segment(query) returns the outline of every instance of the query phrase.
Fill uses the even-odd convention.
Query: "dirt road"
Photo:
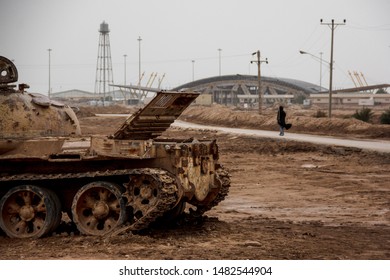
[[[283,139],[317,144],[359,148],[364,149],[382,152],[390,153],[390,141],[384,140],[367,139],[363,140],[353,139],[347,138],[341,139],[341,138],[325,136],[304,134],[300,133],[292,133],[286,132]],[[265,130],[234,128],[223,127],[204,125],[197,124],[180,121],[176,121],[173,125],[174,127],[185,128],[195,128],[201,130],[213,130],[230,134],[234,134],[239,135],[260,137],[275,138],[281,138],[278,134],[280,132]]]
[[[231,134],[210,130],[175,129],[171,128],[163,135],[167,137],[198,137],[216,138],[220,148],[220,160],[230,172],[232,184],[228,197],[202,219],[169,226],[153,228],[138,234],[130,234],[107,238],[80,236],[73,228],[64,227],[56,235],[36,240],[18,240],[0,236],[0,259],[7,259],[386,259],[390,259],[390,154],[362,150],[358,148],[352,148],[304,143],[282,139],[263,138]],[[80,120],[85,134],[108,133],[124,120],[123,119],[86,117]]]

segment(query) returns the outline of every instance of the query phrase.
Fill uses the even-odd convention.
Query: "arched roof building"
[[[199,92],[203,94],[210,94],[212,97],[214,102],[224,104],[253,103],[258,103],[258,81],[257,76],[251,75],[238,75],[229,75],[219,76],[202,79],[187,83],[173,89],[179,91],[184,89],[188,89]],[[325,88],[321,88],[317,85],[298,80],[282,78],[261,77],[262,93],[266,103],[271,103],[285,99],[290,100],[302,96],[308,97],[312,93],[317,93],[326,90]]]

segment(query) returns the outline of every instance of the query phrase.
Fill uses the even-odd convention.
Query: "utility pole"
[[[257,52],[252,53],[252,55],[253,55],[257,54],[257,60],[251,61],[252,64],[253,62],[257,63],[258,69],[258,90],[259,108],[259,113],[261,116],[262,112],[262,106],[263,102],[261,86],[261,64],[262,62],[266,62],[268,65],[268,59],[263,60],[259,59],[261,58],[259,49]]]
[[[329,105],[328,112],[329,118],[331,118],[332,110],[332,89],[333,69],[333,54],[334,36],[334,31],[337,26],[346,24],[346,20],[344,18],[343,23],[335,23],[333,18],[330,23],[324,23],[322,18],[320,21],[321,25],[327,25],[330,27],[331,31],[331,49],[330,66],[330,70],[329,89]]]
[[[320,54],[320,91],[322,91],[322,65],[323,61],[322,58],[323,52],[318,53]]]

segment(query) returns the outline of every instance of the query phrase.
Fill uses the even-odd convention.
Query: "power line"
[[[348,27],[352,29],[364,30],[371,31],[390,31],[390,24],[375,25],[371,26],[364,26],[353,23],[349,23]]]

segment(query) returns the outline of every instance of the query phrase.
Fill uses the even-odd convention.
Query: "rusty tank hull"
[[[113,135],[84,137],[80,135],[78,122],[72,113],[62,109],[58,114],[65,117],[62,121],[71,125],[66,131],[62,123],[56,130],[37,127],[36,132],[4,130],[0,138],[0,226],[7,235],[14,238],[35,238],[45,236],[56,230],[61,221],[62,214],[66,212],[82,234],[93,235],[115,234],[144,229],[163,216],[172,219],[179,217],[185,209],[190,207],[192,215],[198,216],[215,206],[227,196],[230,185],[229,175],[219,162],[219,152],[216,140],[178,139],[162,139],[161,135],[199,94],[190,92],[158,92],[155,98],[143,108],[129,117]],[[4,81],[1,96],[26,95],[26,92],[12,90]],[[1,122],[12,123],[12,119],[7,119]],[[32,98],[27,104],[35,104]],[[47,108],[54,105],[49,102]]]

